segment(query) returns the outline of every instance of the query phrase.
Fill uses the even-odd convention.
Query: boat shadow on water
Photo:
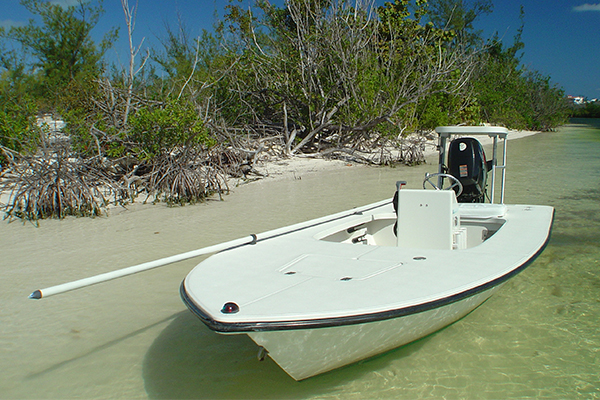
[[[148,397],[156,399],[179,398],[233,399],[238,398],[302,398],[310,395],[325,394],[345,383],[359,378],[363,375],[383,370],[393,361],[403,357],[407,357],[421,348],[432,335],[413,343],[372,358],[299,382],[294,381],[268,357],[262,362],[257,361],[257,345],[246,335],[219,335],[209,329],[189,312],[182,312],[176,316],[155,340],[146,353],[143,366],[143,377]]]

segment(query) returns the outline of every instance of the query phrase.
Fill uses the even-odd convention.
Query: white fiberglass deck
[[[347,217],[332,216],[332,221],[313,226],[308,222],[303,229],[215,255],[203,262],[190,273],[184,282],[184,290],[203,320],[213,329],[224,332],[245,332],[259,330],[318,327],[373,320],[379,315],[413,307],[420,307],[449,299],[454,301],[503,282],[529,263],[541,250],[548,239],[554,209],[544,206],[507,206],[503,216],[484,215],[480,210],[470,216],[465,212],[460,223],[467,228],[471,247],[452,250],[393,247],[393,208],[389,200],[349,212]],[[228,314],[221,313],[224,303],[233,302],[239,306],[239,312]]]

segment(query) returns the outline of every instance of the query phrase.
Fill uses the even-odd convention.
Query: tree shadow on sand
[[[258,347],[247,335],[219,335],[210,330],[188,311],[177,315],[156,339],[146,354],[143,367],[143,375],[146,391],[151,399],[177,399],[214,399],[225,398],[229,399],[302,398],[312,395],[322,395],[337,389],[341,386],[368,373],[386,368],[391,361],[401,357],[406,357],[419,349],[427,342],[427,338],[379,356],[299,382],[294,381],[268,357],[263,362],[257,361]]]

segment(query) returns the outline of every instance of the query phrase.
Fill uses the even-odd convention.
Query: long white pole
[[[226,242],[191,251],[152,261],[117,270],[57,285],[35,291],[29,295],[29,299],[39,299],[73,290],[137,273],[199,256],[217,252],[234,247],[255,243],[257,239],[256,235],[251,235],[247,237]]]
[[[36,290],[28,296],[31,299],[39,299],[53,295],[62,293],[141,272],[199,256],[222,251],[237,247],[256,243],[260,241],[273,238],[327,222],[353,215],[359,214],[363,211],[373,209],[390,202],[392,199],[388,199],[350,211],[346,211],[289,226],[273,230],[256,235],[254,234],[238,239],[179,254],[164,258],[105,273],[82,279],[53,286],[43,289]]]

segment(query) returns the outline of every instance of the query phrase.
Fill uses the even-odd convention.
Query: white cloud
[[[592,11],[596,11],[600,12],[600,3],[598,4],[590,4],[586,3],[584,4],[579,6],[573,7],[573,11],[579,12]]]

